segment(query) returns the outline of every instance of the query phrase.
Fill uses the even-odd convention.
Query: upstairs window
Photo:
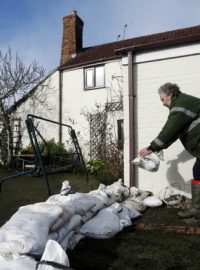
[[[85,71],[84,75],[85,89],[89,89],[100,88],[105,86],[105,77],[104,66],[98,66],[94,67],[86,68]]]

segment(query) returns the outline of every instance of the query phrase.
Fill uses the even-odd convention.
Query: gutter
[[[63,99],[63,73],[60,69],[59,71],[59,99],[58,103],[59,101],[59,107],[58,105],[59,111],[59,123],[61,123],[62,123],[62,115],[63,107],[62,109]],[[59,127],[59,142],[62,142],[62,125],[60,124]]]
[[[132,161],[135,155],[135,119],[134,115],[135,111],[134,106],[134,100],[135,94],[134,94],[133,75],[133,54],[132,52],[128,52],[128,88],[129,108],[129,168],[130,176],[129,183],[130,187],[135,186],[135,167],[131,161]]]
[[[196,35],[193,35],[176,38],[168,40],[154,41],[144,44],[129,46],[130,47],[125,47],[118,49],[115,50],[115,53],[118,54],[125,54],[130,51],[134,52],[152,50],[157,49],[161,49],[167,47],[171,47],[185,44],[183,45],[194,43],[199,43],[200,41],[200,34]]]
[[[115,55],[115,56],[108,57],[104,58],[96,59],[83,62],[73,63],[72,64],[68,63],[64,64],[57,69],[63,71],[77,68],[81,68],[85,67],[99,63],[103,63],[114,60],[118,60],[120,57]]]

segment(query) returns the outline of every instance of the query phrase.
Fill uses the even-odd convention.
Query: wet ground
[[[134,221],[134,223],[137,229],[151,230],[155,229],[158,230],[158,229],[166,231],[182,232],[200,234],[200,220],[194,218],[184,219],[180,219],[177,214],[178,212],[186,209],[190,207],[191,205],[191,200],[186,198],[183,198],[181,202],[179,204],[172,206],[167,206],[165,205],[160,207],[152,208],[147,208],[141,217]]]

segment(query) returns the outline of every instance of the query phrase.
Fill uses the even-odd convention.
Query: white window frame
[[[84,69],[84,89],[87,90],[95,89],[100,88],[104,88],[105,86],[105,65],[100,65],[96,66],[90,67]],[[103,75],[103,83],[101,84],[97,84],[97,69],[99,68],[103,68],[103,72],[102,77]],[[88,76],[89,72],[93,73],[90,75],[93,77],[89,78],[88,78]],[[91,82],[90,84],[88,84],[88,81],[90,78]]]

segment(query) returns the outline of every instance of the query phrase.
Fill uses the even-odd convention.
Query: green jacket
[[[195,157],[200,158],[200,99],[180,92],[177,96],[173,97],[171,102],[169,115],[167,120],[164,126],[161,131],[155,139],[151,143],[149,148],[153,151],[159,151],[168,147],[179,138],[187,151]]]

